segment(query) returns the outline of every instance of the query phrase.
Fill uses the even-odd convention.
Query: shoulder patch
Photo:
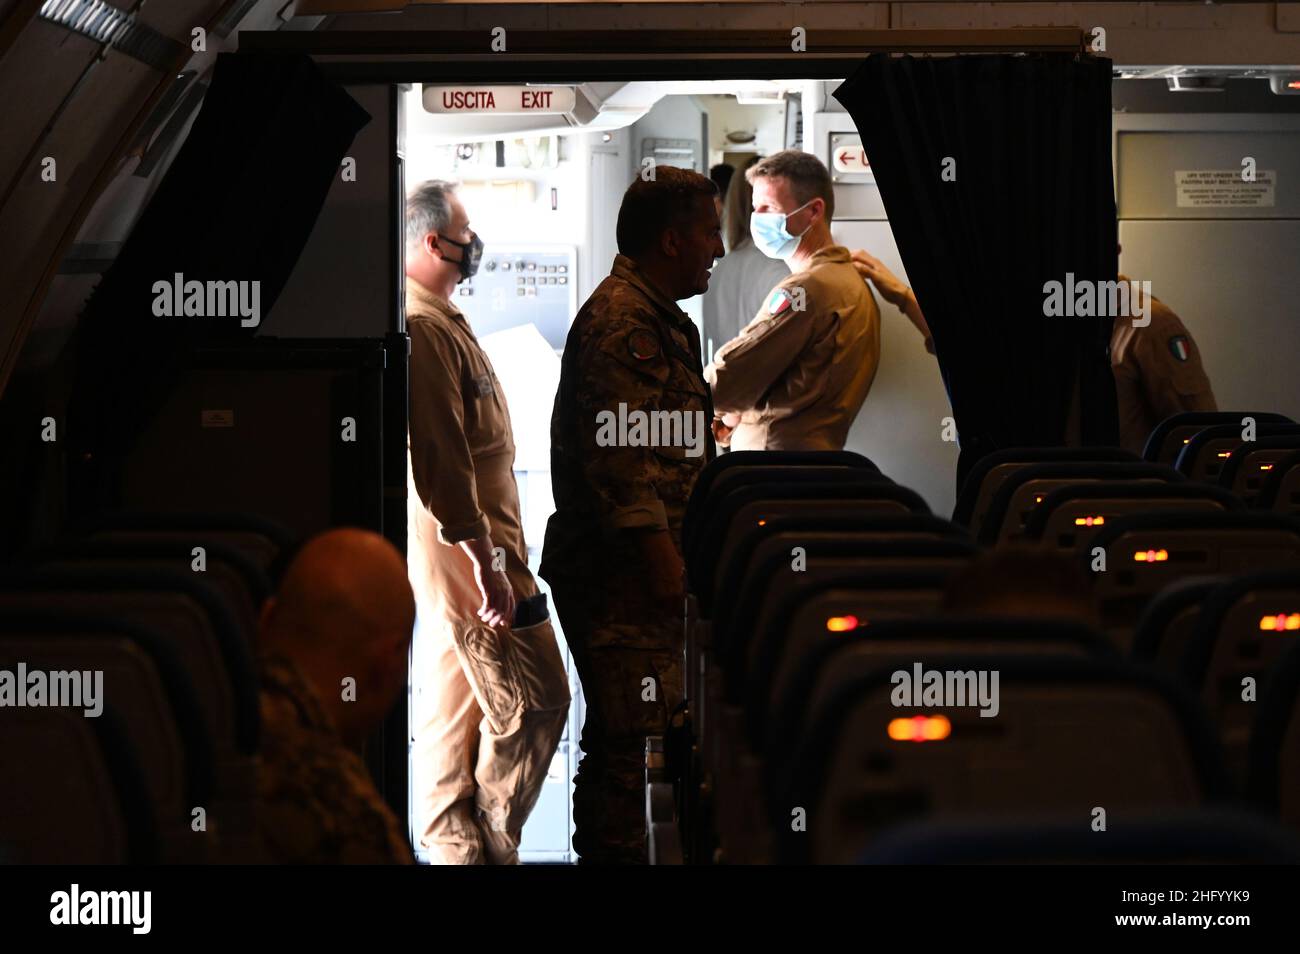
[[[1187,337],[1183,335],[1176,335],[1167,340],[1168,348],[1175,359],[1181,362],[1187,362],[1190,357],[1190,349]]]
[[[648,361],[658,356],[660,352],[660,343],[654,334],[643,329],[636,329],[629,333],[627,341],[630,354],[639,361]]]
[[[791,307],[792,297],[787,289],[779,287],[772,291],[765,305],[767,311],[770,316],[776,316],[782,314]]]

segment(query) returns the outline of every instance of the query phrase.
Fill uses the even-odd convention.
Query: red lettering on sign
[[[479,90],[444,90],[442,96],[444,109],[495,109],[494,97],[491,91]]]

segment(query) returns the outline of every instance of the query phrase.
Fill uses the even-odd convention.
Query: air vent
[[[133,15],[124,12],[101,0],[45,0],[38,14],[40,18],[99,43],[111,47],[160,71],[171,70],[184,48],[180,43],[137,21]]]

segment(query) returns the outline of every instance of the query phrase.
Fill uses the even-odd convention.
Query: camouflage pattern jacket
[[[400,824],[380,796],[362,759],[346,746],[312,686],[295,663],[281,656],[265,656],[260,660],[262,741],[259,754],[257,819],[258,835],[265,862],[280,864],[413,864],[413,854]]]

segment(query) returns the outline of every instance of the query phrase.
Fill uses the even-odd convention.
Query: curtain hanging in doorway
[[[951,401],[961,447],[957,486],[975,461],[996,448],[1116,443],[1116,399],[1107,355],[1112,321],[1107,317],[1047,317],[1045,282],[1116,281],[1117,235],[1111,161],[1110,60],[1061,54],[975,55],[920,59],[874,54],[833,94],[855,120],[909,278],[932,332],[940,369]]]

